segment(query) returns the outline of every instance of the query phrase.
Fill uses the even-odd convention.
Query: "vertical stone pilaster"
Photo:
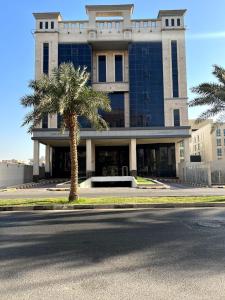
[[[125,119],[125,126],[126,128],[130,127],[130,112],[129,97],[129,93],[124,93],[124,111],[125,117],[124,115]]]
[[[136,176],[137,174],[137,160],[136,143],[136,139],[131,139],[130,142],[129,148],[129,152],[130,158],[129,156],[130,166],[130,172],[131,176]]]
[[[35,140],[33,144],[33,180],[34,182],[38,182],[39,178],[39,156],[40,148],[39,141],[37,141]]]
[[[93,168],[94,164],[93,162],[95,158],[94,159],[93,154],[92,141],[93,140],[90,139],[86,140],[86,177],[89,178],[93,176],[94,174],[94,172]]]
[[[48,145],[46,145],[45,152],[45,177],[48,178],[50,177],[50,146]]]

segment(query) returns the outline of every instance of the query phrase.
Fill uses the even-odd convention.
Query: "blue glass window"
[[[172,64],[172,70],[173,88],[173,97],[179,97],[179,92],[178,75],[178,66],[177,49],[177,41],[171,41],[171,46]]]
[[[169,27],[169,19],[166,19],[165,22],[166,27]]]
[[[39,29],[43,29],[43,22],[40,22],[39,25]]]
[[[72,62],[75,67],[79,67],[79,66],[83,67],[86,66],[87,68],[87,72],[92,73],[92,49],[90,45],[86,44],[59,44],[58,49],[58,65],[65,63]]]
[[[118,82],[122,82],[123,80],[123,56],[121,55],[115,55],[115,81]]]
[[[92,49],[90,45],[86,44],[59,44],[58,49],[58,65],[65,63],[71,62],[76,67],[82,67],[86,66],[87,67],[87,71],[91,76],[92,72]],[[78,118],[81,129],[82,128],[90,128],[90,124],[87,119],[83,117]],[[91,79],[90,77],[89,84],[91,84]]]
[[[104,55],[99,55],[98,58],[98,81],[101,82],[106,82],[106,56]]]
[[[180,125],[180,113],[179,109],[175,109],[173,112],[174,118],[174,125],[175,127],[179,127]]]
[[[110,93],[109,96],[111,103],[111,108],[112,108],[111,112],[106,112],[100,111],[99,113],[109,125],[111,127],[123,127],[125,126],[124,117],[124,93],[118,92],[114,92],[116,93]]]
[[[58,113],[57,116],[57,128],[61,128],[62,123],[63,119],[63,116],[62,115]]]
[[[44,43],[43,46],[43,73],[47,75],[49,74],[49,45],[48,43]]]
[[[162,46],[162,42],[138,42],[129,44],[129,72],[130,94],[130,123],[131,127],[141,127],[164,126],[164,101],[163,78]]]
[[[42,128],[48,128],[48,114],[46,114],[42,120]]]

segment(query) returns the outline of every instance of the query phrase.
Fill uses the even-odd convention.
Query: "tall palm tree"
[[[21,100],[21,104],[25,107],[31,107],[32,109],[25,117],[22,126],[29,125],[28,132],[32,133],[33,129],[38,126],[46,114],[59,114],[62,116],[61,129],[65,131],[66,127],[69,131],[71,159],[71,184],[69,197],[69,201],[73,201],[78,199],[78,161],[77,148],[79,141],[79,126],[78,117],[80,116],[85,117],[96,130],[107,129],[108,127],[105,121],[98,112],[99,110],[104,111],[111,111],[110,101],[106,93],[102,92],[94,91],[88,84],[90,76],[85,67],[83,69],[74,67],[70,62],[66,64],[62,64],[57,68],[54,69],[50,77],[43,75],[43,77],[38,80],[32,80],[28,86],[33,90],[33,94],[24,96]]]
[[[196,121],[198,123],[209,118],[213,117],[217,117],[217,123],[224,122],[225,118],[225,69],[217,65],[214,65],[212,74],[216,77],[218,83],[203,83],[191,89],[192,93],[200,95],[188,103],[190,107],[198,106],[202,106],[206,105],[209,106],[204,112],[200,114]]]

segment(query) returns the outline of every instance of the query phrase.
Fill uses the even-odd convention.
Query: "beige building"
[[[187,97],[185,38],[185,28],[184,17],[186,10],[160,10],[157,18],[141,19],[132,19],[134,5],[90,5],[86,6],[87,20],[77,21],[64,21],[59,13],[33,13],[36,21],[35,38],[35,76],[37,80],[44,73],[50,75],[53,68],[64,62],[72,62],[76,66],[86,66],[91,75],[91,84],[94,89],[109,92],[113,112],[102,114],[111,127],[109,131],[98,132],[90,128],[86,121],[81,119],[81,140],[79,148],[79,176],[139,175],[144,176],[176,176],[178,165],[180,161],[180,143],[182,143],[182,154],[185,161],[189,161],[189,133]],[[34,149],[34,179],[38,180],[39,172],[39,143],[46,144],[46,175],[56,177],[69,177],[70,171],[70,156],[68,131],[62,134],[59,129],[60,125],[60,116],[50,114],[33,133]]]
[[[224,159],[225,157],[225,124],[221,124],[215,125],[212,120],[208,120],[198,124],[195,124],[195,120],[190,120],[190,124],[192,131],[192,135],[190,141],[190,154],[193,155],[201,156],[201,162],[207,162]]]

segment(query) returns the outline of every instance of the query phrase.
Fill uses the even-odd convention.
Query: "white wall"
[[[32,182],[33,178],[33,166],[28,165],[12,164],[4,163],[0,163],[0,188],[2,188],[21,184],[25,183]]]

